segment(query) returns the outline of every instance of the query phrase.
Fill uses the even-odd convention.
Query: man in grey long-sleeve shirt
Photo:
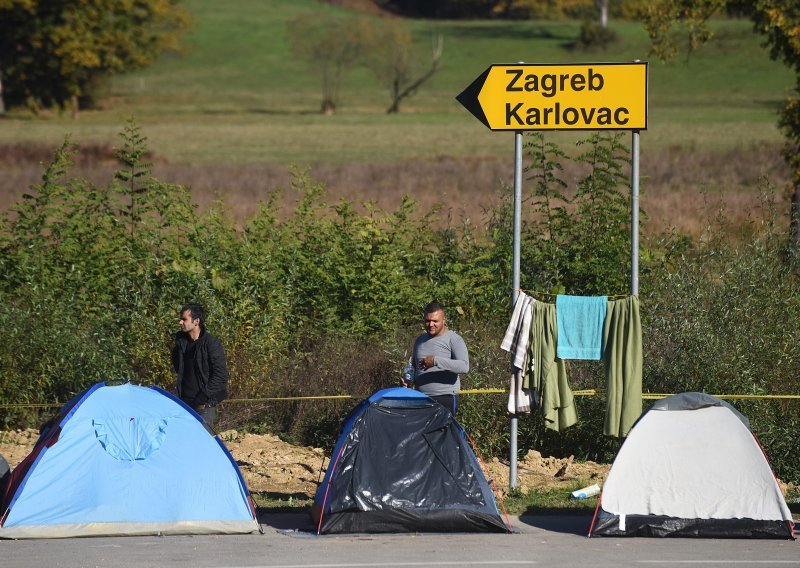
[[[417,389],[443,405],[455,415],[457,407],[457,395],[460,390],[460,375],[469,372],[469,359],[467,347],[461,336],[447,328],[444,308],[438,302],[433,302],[424,307],[423,322],[426,332],[416,338],[413,349],[412,362],[414,370],[414,381]]]

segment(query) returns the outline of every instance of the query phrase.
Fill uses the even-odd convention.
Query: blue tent
[[[45,428],[30,455],[13,470],[5,495],[0,501],[0,538],[51,538],[81,536],[114,535],[247,533],[260,531],[252,501],[240,471],[222,442],[207,431],[198,415],[174,396],[156,387],[144,387],[128,384],[112,386],[100,382],[72,399]]]
[[[509,532],[509,528],[499,515],[492,491],[466,438],[465,432],[448,410],[424,394],[405,388],[391,388],[379,391],[361,402],[345,420],[324,478],[316,493],[312,514],[318,533],[453,532]]]

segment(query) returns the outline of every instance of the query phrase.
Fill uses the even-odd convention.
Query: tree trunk
[[[0,71],[0,116],[5,114],[6,109],[5,108],[3,96],[2,83],[2,71]]]
[[[395,79],[392,83],[392,93],[391,91],[392,102],[391,106],[386,110],[387,114],[399,113],[400,95],[400,88],[401,86],[398,79]]]
[[[325,115],[331,115],[335,114],[336,106],[334,101],[330,98],[326,98],[322,101],[321,108],[321,112]]]
[[[70,98],[71,111],[71,115],[73,119],[77,119],[79,114],[79,101],[77,95],[72,95]]]
[[[608,26],[608,0],[595,0],[595,4],[600,13],[600,24],[602,28],[606,29]]]
[[[423,75],[406,87],[402,89],[402,85],[396,79],[393,83],[392,88],[392,104],[387,110],[387,114],[399,113],[400,102],[407,97],[412,96],[420,86],[430,79],[440,68],[440,62],[443,49],[443,39],[441,34],[435,34],[432,39],[432,57],[431,68]]]

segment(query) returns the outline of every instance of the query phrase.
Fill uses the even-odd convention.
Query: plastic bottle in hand
[[[402,374],[403,379],[405,383],[408,387],[412,386],[414,382],[414,370],[413,366],[410,361],[403,369]]]

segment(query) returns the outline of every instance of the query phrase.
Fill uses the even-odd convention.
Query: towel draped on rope
[[[500,347],[512,354],[511,381],[507,411],[514,414],[530,413],[539,403],[547,428],[557,431],[575,424],[577,417],[573,394],[569,385],[565,360],[558,356],[559,332],[557,304],[539,302],[520,291],[514,306],[512,317]],[[605,367],[607,399],[604,434],[624,438],[642,412],[642,346],[639,301],[637,295],[605,302],[600,349]],[[594,319],[592,325],[596,326],[597,310],[588,316]],[[594,329],[592,342],[596,344],[598,331]]]

